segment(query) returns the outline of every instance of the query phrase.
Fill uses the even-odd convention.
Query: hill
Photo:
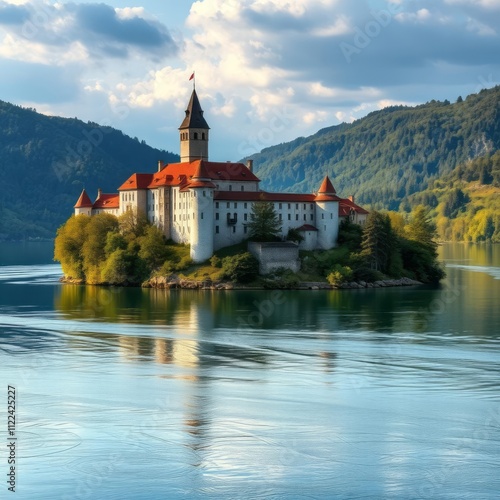
[[[455,103],[434,101],[414,107],[395,106],[374,112],[350,124],[343,124],[323,129],[311,136],[268,148],[248,158],[254,159],[256,173],[264,180],[263,188],[278,190],[284,189],[310,192],[316,189],[325,173],[331,176],[337,190],[345,195],[354,194],[359,202],[373,207],[396,210],[414,193],[427,189],[432,181],[447,174],[460,165],[495,152],[500,148],[500,86],[468,96],[464,101],[460,96]]]
[[[415,194],[409,197],[408,204],[413,207],[420,204],[426,206],[430,211],[430,215],[434,218],[440,239],[448,241],[461,241],[480,242],[489,241],[500,243],[500,150],[496,153],[475,159],[459,166],[448,174],[432,182],[428,189]]]
[[[41,237],[53,238],[57,229],[67,218],[84,186],[92,196],[96,194],[99,187],[105,192],[116,192],[117,187],[134,171],[154,171],[158,161],[171,162],[179,161],[178,155],[150,147],[136,138],[132,138],[115,129],[89,122],[85,123],[80,120],[46,116],[31,110],[0,101],[0,171],[1,179],[0,214],[0,239],[17,239]]]

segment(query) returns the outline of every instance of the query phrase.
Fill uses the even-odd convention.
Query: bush
[[[328,282],[332,285],[339,285],[346,282],[352,280],[353,272],[351,268],[347,266],[341,266],[340,264],[336,264],[329,275],[327,277]]]
[[[210,265],[213,267],[218,268],[222,268],[222,259],[215,255],[213,255],[210,259]]]
[[[256,258],[248,252],[230,257],[225,257],[222,261],[222,278],[242,283],[247,283],[253,280],[259,273],[259,264]]]

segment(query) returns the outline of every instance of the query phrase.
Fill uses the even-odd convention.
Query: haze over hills
[[[0,239],[21,239],[31,237],[54,237],[56,229],[72,214],[74,204],[84,186],[94,199],[99,187],[105,192],[114,192],[131,173],[138,171],[155,172],[158,160],[169,162],[179,161],[178,155],[153,148],[135,138],[130,138],[118,130],[93,123],[85,123],[80,120],[46,116],[31,110],[0,101],[0,169],[1,181],[0,212]]]
[[[460,96],[455,103],[434,101],[414,107],[396,106],[374,112],[350,124],[343,124],[326,128],[307,138],[302,137],[290,142],[271,147],[249,157],[253,159],[257,175],[263,180],[262,188],[275,190],[283,189],[306,192],[315,190],[326,172],[330,176],[338,192],[345,196],[353,194],[360,203],[380,208],[398,209],[408,196],[427,188],[430,182],[449,173],[458,166],[479,157],[495,153],[500,147],[500,86],[468,96],[464,101]]]

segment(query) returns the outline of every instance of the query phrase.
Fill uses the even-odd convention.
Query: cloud
[[[16,38],[19,44],[36,44],[50,47],[56,58],[75,43],[83,45],[87,57],[108,57],[121,59],[130,58],[134,54],[140,54],[140,58],[157,59],[176,55],[178,48],[167,28],[163,24],[151,17],[146,15],[143,9],[137,8],[116,9],[103,3],[78,4],[74,3],[57,4],[49,4],[39,0],[32,1],[19,5],[1,3],[0,8],[0,19],[5,33]],[[48,59],[47,63],[54,62]]]
[[[4,2],[0,2],[0,24],[7,25],[19,25],[24,23],[29,17],[29,13],[28,9],[22,6],[18,6],[14,5]]]

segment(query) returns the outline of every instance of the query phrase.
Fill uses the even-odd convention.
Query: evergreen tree
[[[266,242],[277,240],[281,230],[279,219],[272,203],[261,201],[253,204],[250,216],[250,222],[248,225],[249,239],[253,241]]]
[[[429,219],[427,210],[424,206],[420,205],[414,209],[409,223],[406,227],[407,236],[410,240],[418,242],[422,244],[435,252],[437,245],[435,241],[436,235],[436,228],[433,222]]]
[[[391,226],[390,218],[387,214],[383,214],[377,211],[372,211],[368,217],[364,228],[361,246],[363,255],[372,269],[386,273],[389,267],[391,258],[391,254],[396,242],[396,238]]]

